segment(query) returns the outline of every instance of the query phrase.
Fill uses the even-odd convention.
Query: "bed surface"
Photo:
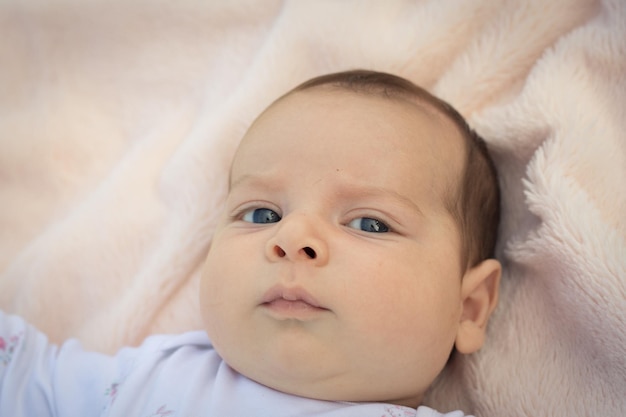
[[[498,253],[505,266],[500,304],[490,325],[488,344],[480,351],[448,370],[429,397],[428,404],[443,411],[460,408],[480,416],[525,416],[624,415],[626,398],[626,3],[618,0],[438,1],[262,1],[212,2],[6,0],[0,8],[0,308],[23,315],[57,342],[76,336],[91,348],[109,353],[154,333],[177,332],[200,328],[197,293],[199,274],[226,191],[228,166],[240,138],[257,114],[279,95],[313,75],[363,67],[402,75],[452,103],[487,141],[501,175],[504,211]]]

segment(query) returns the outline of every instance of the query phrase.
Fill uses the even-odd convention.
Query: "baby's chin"
[[[283,371],[278,373],[266,370],[255,370],[247,372],[233,367],[237,372],[258,383],[283,393],[316,400],[358,403],[368,403],[377,402],[405,406],[415,409],[421,402],[424,393],[409,392],[398,395],[398,391],[381,381],[374,381],[370,378],[357,375],[329,371],[324,376],[320,371],[313,375],[291,368],[289,373]],[[318,366],[318,371],[322,370]]]
[[[383,389],[379,390],[373,389],[371,387],[347,386],[345,382],[338,381],[334,383],[328,382],[320,384],[305,384],[301,385],[295,384],[278,384],[274,386],[263,384],[277,390],[289,394],[318,400],[357,403],[368,403],[377,402],[405,406],[415,409],[420,405],[423,395],[408,396],[400,398],[393,393]]]

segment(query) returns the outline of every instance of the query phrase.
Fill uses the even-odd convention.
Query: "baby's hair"
[[[447,192],[445,204],[460,229],[462,245],[462,265],[464,269],[474,266],[485,259],[494,257],[500,214],[500,193],[495,166],[488,152],[485,141],[473,130],[468,125],[464,118],[452,106],[409,81],[405,79],[391,74],[364,70],[349,71],[329,74],[314,78],[301,84],[286,95],[322,86],[331,86],[359,93],[369,94],[391,99],[399,99],[408,100],[416,104],[425,104],[451,121],[465,140],[465,159],[462,175],[455,188]]]

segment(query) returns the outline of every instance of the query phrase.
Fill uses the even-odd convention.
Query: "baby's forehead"
[[[298,118],[307,119],[306,113],[316,113],[315,121],[325,126],[308,126],[327,131],[334,136],[337,124],[343,124],[342,117],[349,118],[355,124],[387,123],[415,143],[427,144],[429,154],[436,155],[440,168],[436,169],[447,177],[457,179],[454,160],[459,160],[454,156],[459,154],[462,139],[459,131],[449,116],[444,113],[426,98],[406,93],[390,93],[383,90],[369,91],[357,90],[329,85],[323,85],[304,90],[295,90],[283,96],[267,108],[254,123],[241,144],[240,149],[254,141],[254,148],[262,143],[264,147],[268,147],[274,133],[271,129],[285,130],[285,125]],[[381,136],[381,146],[385,147],[398,142]],[[406,150],[408,156],[421,147],[410,146]],[[340,137],[348,141],[359,141],[349,135]],[[340,146],[340,143],[331,143],[327,149],[331,153],[334,146]],[[297,143],[301,138],[295,135],[289,140]],[[262,132],[253,132],[257,125]],[[320,118],[320,113],[328,118]]]
[[[419,126],[427,126],[431,132],[435,131],[436,140],[431,142],[432,148],[442,148],[444,152],[466,152],[467,148],[466,139],[460,126],[464,121],[460,115],[444,102],[424,91],[418,94],[414,92],[380,87],[367,89],[357,89],[340,86],[323,84],[303,90],[296,89],[289,92],[270,105],[256,120],[253,125],[267,115],[279,118],[293,117],[293,112],[311,111],[318,107],[325,107],[328,103],[317,99],[321,96],[336,102],[346,98],[346,107],[354,106],[354,102],[366,103],[368,112],[359,115],[366,123],[372,114],[384,114],[383,108],[396,107],[398,114],[405,115],[406,125]],[[417,133],[413,136],[416,141],[426,140]],[[358,119],[358,112],[356,111],[350,116]],[[394,118],[390,123],[398,123],[398,119]]]
[[[424,91],[419,94],[414,92],[396,89],[392,89],[381,86],[365,89],[348,87],[328,84],[324,84],[304,89],[294,89],[279,98],[268,106],[253,123],[253,125],[268,113],[277,114],[280,118],[280,112],[275,112],[276,107],[280,108],[293,102],[294,96],[306,102],[309,109],[315,106],[316,102],[312,97],[320,95],[339,98],[348,97],[352,100],[356,100],[369,103],[374,110],[377,103],[382,106],[392,103],[415,115],[421,116],[425,122],[435,123],[442,130],[454,129],[455,133],[460,133],[455,115],[448,111],[446,104],[435,97]]]

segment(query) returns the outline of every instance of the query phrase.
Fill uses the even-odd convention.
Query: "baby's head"
[[[486,323],[497,301],[500,264],[492,258],[499,216],[499,196],[495,171],[483,143],[452,108],[404,79],[385,74],[357,71],[319,77],[301,85],[276,101],[255,121],[243,139],[233,162],[228,200],[205,265],[200,294],[204,323],[214,346],[229,365],[251,379],[283,392],[319,399],[356,402],[379,401],[415,407],[447,361],[453,348],[462,353],[473,353],[483,345]]]

